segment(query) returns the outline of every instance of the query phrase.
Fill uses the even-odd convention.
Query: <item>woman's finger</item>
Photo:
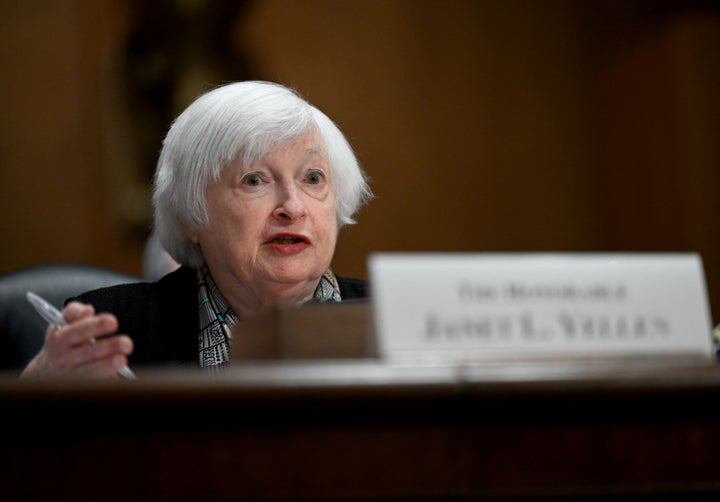
[[[90,317],[95,314],[94,306],[73,301],[69,303],[63,308],[62,313],[69,325],[80,319]]]
[[[82,318],[49,333],[50,334],[52,345],[59,350],[89,343],[99,337],[115,333],[118,328],[118,323],[116,317],[111,314],[100,314]]]

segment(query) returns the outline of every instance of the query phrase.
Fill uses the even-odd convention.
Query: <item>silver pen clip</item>
[[[60,311],[48,302],[33,292],[28,291],[26,294],[27,299],[34,307],[37,312],[50,324],[62,326],[67,324],[66,320]]]

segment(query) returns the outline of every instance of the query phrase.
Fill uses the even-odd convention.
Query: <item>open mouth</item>
[[[271,240],[271,242],[275,244],[292,244],[296,243],[303,242],[303,240],[299,238],[293,237],[278,237]]]
[[[300,236],[281,235],[283,236],[276,236],[269,240],[268,242],[272,244],[283,245],[289,245],[301,243],[308,243],[307,239]]]

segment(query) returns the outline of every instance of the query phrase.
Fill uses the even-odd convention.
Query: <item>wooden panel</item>
[[[590,362],[491,364],[462,367],[390,365],[382,362],[250,363],[231,367],[222,377],[186,370],[145,371],[137,381],[101,382],[74,380],[22,382],[0,378],[1,439],[5,457],[12,459],[0,473],[0,496],[33,500],[102,493],[106,500],[406,500],[538,500],[569,495],[575,500],[603,500],[618,496],[645,495],[644,500],[666,500],[666,496],[720,495],[720,420],[707,409],[720,390],[720,367],[686,361],[612,360]]]

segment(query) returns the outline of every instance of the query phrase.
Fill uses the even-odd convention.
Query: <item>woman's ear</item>
[[[189,240],[195,244],[199,244],[199,238],[198,234],[193,232],[188,228],[184,225],[180,225],[183,232]]]

